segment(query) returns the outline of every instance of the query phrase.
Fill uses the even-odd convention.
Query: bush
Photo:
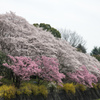
[[[14,98],[16,93],[16,88],[15,87],[10,85],[11,86],[4,85],[0,87],[0,97],[2,97],[8,100],[9,99]]]
[[[67,92],[65,93],[70,93],[75,94],[76,90],[75,89],[75,85],[72,83],[65,83],[67,84],[63,84],[63,89]]]
[[[75,89],[75,85],[72,83],[64,83],[66,84],[61,84],[64,86],[59,86],[58,84],[57,88],[60,90],[62,90],[66,91],[67,94],[71,94],[69,93],[75,94],[76,90]]]
[[[76,84],[75,88],[76,86],[76,90],[77,89],[81,91],[85,91],[86,90],[86,86],[82,84]]]
[[[28,93],[28,91],[32,90],[31,91],[34,95],[38,95],[39,94],[38,87],[37,85],[30,83],[23,83],[22,82],[21,87],[17,92],[18,95],[19,93],[19,95],[24,93],[24,91],[23,90],[27,91],[26,92],[25,94],[29,95],[31,93]],[[27,90],[24,89],[29,89]]]
[[[40,94],[44,96],[45,97],[47,97],[48,93],[48,92],[47,88],[43,85],[38,86],[38,85],[33,84],[29,83],[22,83],[20,88],[17,90],[17,94],[20,95],[21,94],[25,94],[29,96],[29,95],[33,93],[33,95],[39,95]]]
[[[41,94],[45,97],[47,97],[48,94],[48,90],[47,89],[44,85],[40,85],[38,88],[39,92],[39,94]]]
[[[31,88],[31,84],[26,84],[28,85],[25,85],[21,87],[18,89],[17,88],[17,93],[18,95],[25,94],[29,96],[31,94],[32,94]]]

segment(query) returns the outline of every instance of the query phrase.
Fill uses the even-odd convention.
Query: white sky
[[[13,12],[18,15],[24,17],[30,24],[37,23],[44,23],[49,24],[53,27],[57,29],[61,29],[62,28],[68,30],[74,31],[79,34],[79,35],[83,37],[84,40],[86,40],[86,47],[88,52],[90,52],[94,47],[95,46],[100,47],[100,0],[0,0],[0,14],[1,14],[12,11]]]

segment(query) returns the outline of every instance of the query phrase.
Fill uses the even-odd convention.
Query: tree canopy
[[[99,55],[100,53],[100,47],[96,47],[96,45],[91,52],[91,55]]]
[[[61,38],[61,36],[60,32],[56,29],[52,27],[48,24],[43,23],[37,24],[39,23],[34,23],[36,24],[32,24],[36,27],[42,27],[44,31],[45,30],[49,31],[55,36],[53,37]]]
[[[58,83],[62,83],[62,79],[66,77],[65,76],[64,74],[59,72],[59,67],[58,67],[59,65],[58,60],[56,58],[52,58],[44,56],[40,57],[37,57],[34,61],[30,58],[25,57],[21,56],[20,57],[16,56],[14,57],[10,55],[8,55],[10,59],[12,62],[12,64],[4,63],[3,65],[9,69],[11,69],[13,73],[13,79],[15,86],[19,88],[20,86],[21,81],[24,80],[30,80],[30,76],[38,76],[38,77],[43,79],[44,80],[50,81],[54,81]]]
[[[81,52],[86,53],[86,48],[80,44],[77,46],[77,50]]]
[[[100,60],[100,47],[96,47],[96,45],[91,52],[90,54],[95,57],[99,62]]]

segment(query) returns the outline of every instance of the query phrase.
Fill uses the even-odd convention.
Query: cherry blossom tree
[[[56,81],[58,83],[62,83],[62,80],[61,79],[65,78],[65,75],[64,74],[59,72],[59,67],[58,69],[59,62],[58,64],[57,59],[43,56],[42,57],[38,57],[35,59],[34,60],[34,61],[30,58],[19,56],[21,57],[16,57],[18,56],[14,57],[9,55],[9,56],[12,61],[12,63],[10,64],[6,64],[8,63],[2,64],[6,67],[12,70],[14,77],[15,75],[14,79],[15,81],[15,86],[19,88],[20,86],[21,79],[22,80],[30,80],[30,76],[38,76],[40,80],[41,77],[43,80],[52,81]]]
[[[94,84],[98,82],[98,80],[96,76],[88,71],[85,66],[81,66],[83,67],[80,67],[80,69],[73,73],[69,72],[66,74],[70,77],[68,78],[75,82],[82,84],[83,84],[89,87],[93,87],[92,84],[93,82]]]
[[[15,86],[19,88],[21,80],[30,80],[30,76],[33,75],[35,75],[41,71],[41,69],[39,69],[37,64],[33,61],[32,60],[32,59],[25,57],[21,57],[23,56],[17,57],[18,56],[14,57],[9,55],[10,59],[12,60],[12,64],[6,64],[8,63],[2,64],[13,71],[13,75],[16,76],[14,78],[15,82]]]
[[[42,72],[38,73],[39,78],[43,78],[41,79],[49,81],[54,81],[58,83],[62,83],[62,80],[61,79],[65,78],[65,75],[64,74],[59,72],[59,64],[57,59],[56,58],[52,58],[44,56],[40,56],[42,57],[38,57],[35,59],[34,60],[39,67],[40,69],[41,67],[41,71]]]

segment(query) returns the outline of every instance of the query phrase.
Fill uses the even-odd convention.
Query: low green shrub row
[[[39,95],[40,94],[44,96],[45,97],[47,97],[48,93],[48,91],[46,87],[47,86],[41,85],[37,86],[37,85],[29,83],[25,83],[21,84],[21,86],[19,89],[17,88],[13,85],[4,85],[0,86],[0,97],[2,97],[6,99],[8,99],[15,98],[17,94],[18,95],[25,94],[29,96],[32,94],[35,95]]]
[[[45,97],[47,97],[49,92],[51,91],[54,92],[60,92],[58,91],[63,90],[68,94],[75,94],[76,92],[76,90],[82,91],[83,92],[87,90],[87,87],[81,84],[67,83],[61,85],[63,86],[59,85],[56,85],[56,83],[52,82],[47,85],[38,85],[33,83],[23,82],[22,84],[21,82],[21,87],[19,88],[17,88],[13,85],[5,85],[5,84],[1,86],[0,87],[0,97],[7,98],[5,99],[15,98],[17,94],[18,95],[25,94],[29,96],[32,94],[32,95],[36,96],[41,94],[42,95]],[[98,89],[96,88],[100,88],[100,84],[93,84],[93,88]]]

